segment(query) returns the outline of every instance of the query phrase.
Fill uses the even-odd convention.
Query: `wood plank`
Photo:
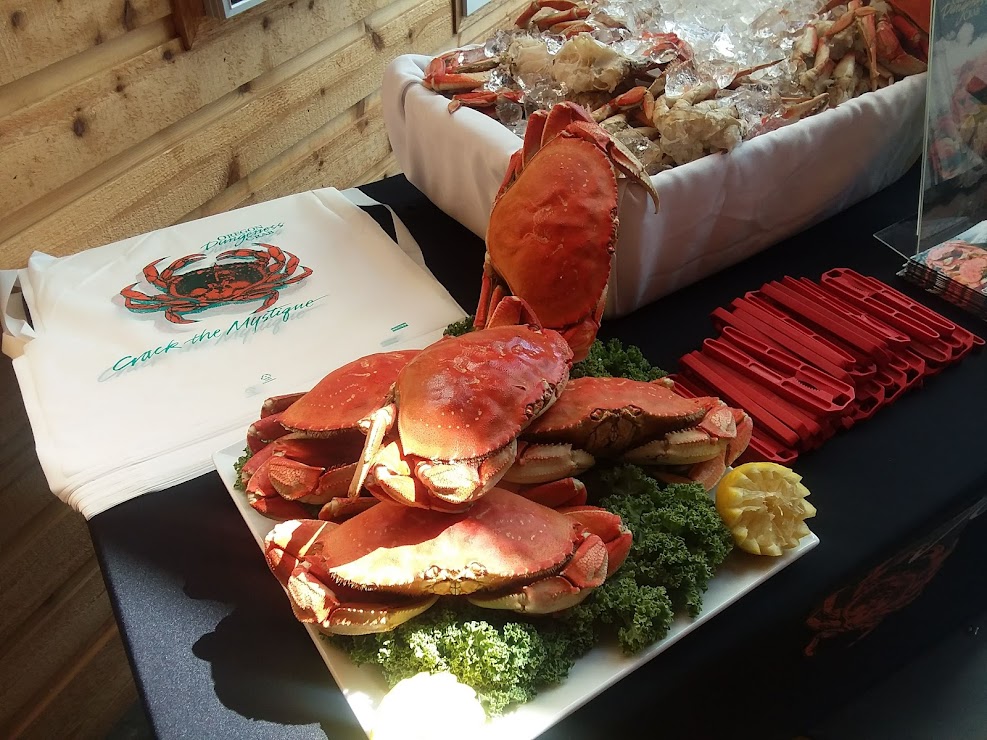
[[[295,170],[307,160],[312,160],[320,168],[320,150],[332,144],[349,129],[366,128],[366,119],[373,116],[382,117],[382,111],[379,90],[345,111],[305,138],[242,177],[209,201],[180,218],[178,222],[185,222],[228,211],[249,204],[307,190]],[[274,194],[258,198],[254,194],[267,188]]]
[[[0,118],[32,105],[61,90],[85,80],[103,70],[126,63],[131,58],[174,38],[175,34],[170,15],[145,25],[128,34],[64,60],[58,61],[31,74],[0,87]],[[76,104],[74,109],[82,110],[81,105]]]
[[[275,179],[254,191],[241,205],[266,201],[289,194],[324,187],[335,187],[341,190],[357,184],[368,163],[375,163],[387,157],[391,152],[379,100],[373,108],[355,120],[353,124],[345,127],[316,150]]]
[[[48,69],[15,84],[19,89],[12,92],[0,87],[0,173],[0,202],[8,205],[7,212],[23,228],[23,220],[51,210],[49,199],[40,200],[74,178],[84,177],[92,169],[230,93],[249,90],[259,76],[287,63],[300,71],[345,45],[355,32],[364,32],[363,21],[373,12],[388,5],[391,0],[354,0],[341,6],[334,0],[314,0],[278,5],[271,11],[232,21],[227,29],[185,52],[168,17],[169,33],[152,47],[134,49],[129,56],[99,67],[83,59],[74,70],[85,69],[85,74],[68,84]],[[35,208],[26,213],[11,213],[35,202]],[[43,99],[37,91],[43,82],[49,86]],[[87,181],[90,189],[101,182]],[[139,31],[118,40],[123,43]]]
[[[28,526],[46,507],[55,502],[40,467],[35,448],[34,440],[21,397],[17,392],[3,393],[0,403],[0,419],[4,420],[0,427],[0,471],[3,471],[4,483],[0,488],[0,509],[5,513],[0,519],[0,554],[8,550],[15,536]],[[0,361],[0,387],[12,389],[18,387],[11,362]]]
[[[249,174],[197,209],[184,216],[180,221],[184,222],[251,204],[321,187],[336,187],[341,189],[371,182],[400,173],[400,168],[391,150],[384,123],[380,95],[378,91],[274,159]],[[340,160],[336,154],[353,149],[354,156]]]
[[[403,173],[392,151],[382,160],[373,165],[356,179],[355,186],[371,183]]]
[[[355,180],[354,186],[363,185],[397,175],[400,175],[402,171],[397,159],[393,151],[380,161],[375,163]]]
[[[297,59],[254,81],[245,93],[233,93],[178,123],[135,150],[111,161],[90,175],[106,185],[84,193],[85,183],[73,183],[71,188],[51,194],[60,209],[0,243],[0,268],[24,264],[30,251],[42,245],[52,254],[65,254],[168,225],[224,190],[229,184],[285,149],[286,142],[295,141],[377,89],[383,68],[394,56],[416,49],[434,48],[450,35],[451,19],[446,0],[432,0],[419,4],[411,0],[401,0],[362,23],[357,39],[303,71]],[[15,213],[0,226],[0,237],[9,235],[12,221],[23,225],[25,215]]]
[[[29,531],[23,530],[13,543],[6,543],[0,555],[0,634],[5,634],[18,627],[34,613],[54,591],[61,587],[69,576],[87,560],[93,557],[92,544],[84,518],[56,500],[41,516],[32,521],[46,524]]]
[[[176,28],[183,42],[185,50],[191,49],[196,39],[200,34],[200,30],[208,21],[204,6],[204,0],[172,0],[174,9],[173,15]]]
[[[5,634],[0,649],[0,663],[5,667],[0,673],[0,694],[4,699],[0,704],[0,728],[8,723],[32,698],[57,679],[64,666],[85,647],[106,621],[114,616],[95,557],[85,562],[17,629]]]
[[[30,3],[23,0],[0,0],[0,86],[52,64],[119,37],[152,21],[168,16],[172,12],[168,0],[88,0],[84,2],[62,2],[58,0],[36,0]]]
[[[91,636],[91,643],[65,666],[57,681],[31,699],[25,707],[6,728],[0,729],[1,737],[45,740],[52,738],[91,738],[104,737],[121,715],[136,699],[137,694],[115,622],[111,619],[106,622],[97,633]]]

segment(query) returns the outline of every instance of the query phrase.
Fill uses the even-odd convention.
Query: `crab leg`
[[[515,25],[520,28],[526,27],[533,16],[543,9],[548,8],[559,11],[567,11],[576,7],[576,3],[571,0],[533,0],[525,10],[519,15],[515,21]]]
[[[305,395],[305,392],[286,394],[267,398],[263,403],[260,416],[263,418],[275,414],[279,414],[284,411],[296,401]]]
[[[288,434],[289,430],[285,429],[280,422],[280,413],[263,416],[248,427],[246,438],[247,444],[251,451],[255,453],[275,440]]]
[[[348,495],[353,498],[358,497],[369,473],[370,467],[381,448],[384,437],[393,426],[396,419],[397,409],[394,403],[390,403],[371,414],[368,421],[361,425],[366,430],[366,441],[355,473],[349,488]]]
[[[270,480],[268,473],[270,458],[261,464],[252,474],[246,487],[246,493],[247,501],[253,509],[266,516],[277,519],[303,519],[309,517],[309,512],[299,503],[285,499],[278,494]]]
[[[596,461],[592,454],[568,444],[542,444],[522,443],[513,466],[508,470],[503,479],[507,482],[528,485],[552,482],[564,477],[579,475],[592,467]]]
[[[333,522],[339,522],[352,517],[379,503],[380,499],[370,496],[361,496],[357,498],[351,498],[347,496],[337,496],[332,498],[323,506],[318,515],[318,519]]]
[[[531,486],[507,483],[502,480],[498,487],[515,493],[527,499],[548,507],[556,509],[563,507],[581,506],[587,503],[587,496],[585,485],[575,477],[567,477],[561,479]]]

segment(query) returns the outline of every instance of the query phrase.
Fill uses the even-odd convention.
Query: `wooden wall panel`
[[[151,21],[170,15],[169,0],[88,0],[84,2],[63,2],[59,0],[0,0],[0,86],[125,34]]]
[[[35,615],[36,611],[59,589],[70,575],[92,556],[92,549],[87,527],[81,515],[68,510],[64,504],[54,499],[32,523],[31,528],[26,528],[5,547],[0,564],[0,591],[3,607],[0,611],[0,636],[16,629]]]
[[[116,721],[137,698],[136,689],[129,675],[119,668],[126,663],[126,657],[115,623],[111,620],[102,626],[85,648],[64,666],[58,677],[21,710],[11,723],[4,737],[26,740],[50,740],[54,738],[103,738]]]
[[[353,32],[362,32],[363,13],[387,4],[384,0],[364,0],[340,5],[339,0],[312,0],[309,4],[289,3],[241,22],[233,32],[201,40],[193,49],[185,52],[171,25],[169,39],[139,54],[103,67],[100,59],[88,63],[84,78],[46,97],[22,102],[22,108],[0,119],[0,172],[19,172],[19,178],[0,178],[0,200],[10,212],[38,199],[182,119],[284,63],[283,75],[287,77],[318,61],[331,58]],[[8,228],[18,228],[22,220],[36,217],[41,211],[36,208]],[[30,91],[44,88],[37,80],[27,80]],[[93,182],[91,175],[78,184],[75,190]],[[3,93],[0,87],[0,115],[4,114]]]
[[[61,585],[32,617],[21,624],[20,628],[9,632],[5,641],[0,647],[0,665],[21,667],[18,671],[0,671],[0,695],[5,699],[0,704],[0,728],[10,725],[18,708],[27,705],[34,695],[57,681],[64,666],[85,649],[92,635],[98,633],[113,615],[105,593],[105,587],[95,557],[90,557]],[[0,737],[8,737],[9,733],[0,730]]]
[[[399,0],[390,7],[349,28],[330,41],[334,48],[320,61],[308,65],[309,57],[326,52],[319,47],[258,77],[245,88],[239,88],[92,171],[84,182],[73,182],[0,223],[0,268],[23,263],[34,248],[60,255],[109,242],[173,222],[297,140],[377,89],[385,65],[397,55],[442,44],[452,32],[446,0]],[[81,193],[95,179],[102,184]],[[51,213],[32,223],[37,212]]]
[[[5,513],[0,519],[0,568],[5,553],[9,551],[13,542],[41,513],[53,501],[46,489],[47,485],[40,467],[23,403],[13,392],[0,396],[0,460],[0,469],[3,473],[3,482],[0,486],[0,509]],[[17,384],[13,371],[9,364],[0,359],[0,387],[15,389]],[[2,608],[2,593],[0,593],[0,608]]]
[[[430,54],[486,38],[509,22],[529,0],[497,0],[453,32],[452,0],[272,0],[231,20],[199,19],[190,49],[179,39],[171,0],[0,0],[0,269],[22,267],[35,248],[58,256],[187,220],[310,189],[331,186],[345,188],[397,173],[383,120],[379,79],[386,65],[400,53]],[[0,677],[0,737],[101,737],[136,695],[84,521],[48,492],[23,407],[0,407],[0,469],[0,503],[6,514],[0,521]],[[9,365],[0,367],[0,385],[16,384]]]

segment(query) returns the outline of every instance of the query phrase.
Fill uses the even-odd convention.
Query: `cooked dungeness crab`
[[[494,486],[515,459],[518,434],[553,403],[566,385],[573,354],[560,333],[531,324],[512,324],[475,331],[459,337],[447,337],[429,346],[401,370],[386,401],[373,413],[360,470],[349,491],[355,497],[364,483],[375,496],[413,506],[460,512]],[[515,306],[514,318],[529,313],[514,297],[506,304]]]
[[[528,122],[523,145],[512,157],[492,209],[486,236],[486,254],[479,302],[474,325],[481,328],[496,320],[502,299],[508,295],[519,296],[545,326],[560,332],[572,348],[575,362],[584,358],[595,339],[603,313],[617,235],[618,189],[616,175],[618,170],[641,182],[658,205],[658,193],[636,159],[596,124],[586,111],[573,103],[560,103],[547,112],[535,111]]]
[[[648,467],[659,466],[653,472],[665,479],[700,482],[708,491],[714,486],[729,465],[743,453],[749,442],[753,425],[748,415],[741,410],[728,407],[714,397],[686,398],[675,393],[665,381],[643,382],[620,378],[584,378],[571,379],[560,401],[525,430],[516,464],[505,474],[504,481],[525,484],[542,483],[579,474],[592,466],[597,458],[620,460]]]
[[[630,548],[632,537],[618,516],[591,506],[557,512],[496,487],[463,514],[449,514],[384,502],[340,524],[314,520],[295,520],[279,523],[266,537],[266,558],[271,569],[285,587],[297,619],[333,634],[365,634],[390,630],[432,606],[440,595],[463,596],[479,606],[536,614],[556,612],[579,603],[621,565]]]
[[[371,497],[349,498],[348,493],[364,445],[369,415],[380,407],[400,372],[421,351],[407,350],[370,355],[347,364],[328,374],[308,392],[271,398],[264,402],[260,418],[248,429],[247,442],[253,454],[241,470],[241,482],[245,484],[248,501],[253,508],[270,517],[285,519],[307,518],[311,514],[302,504],[326,505],[322,515],[329,519],[356,512],[375,502]]]

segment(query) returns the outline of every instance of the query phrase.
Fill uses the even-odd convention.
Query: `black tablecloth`
[[[818,644],[813,658],[803,652],[812,635],[804,620],[830,594],[908,547],[987,495],[987,463],[982,432],[987,413],[987,354],[979,352],[796,462],[820,513],[811,523],[822,543],[791,566],[554,727],[544,737],[601,738],[644,726],[648,737],[791,737],[830,707],[903,662],[985,604],[987,593],[979,566],[985,554],[985,516],[970,522],[939,574],[909,606],[886,617],[863,639],[859,630]],[[280,586],[270,575],[259,550],[215,472],[177,487],[131,500],[93,518],[89,526],[149,719],[160,737],[363,737],[359,727],[303,627],[295,621]],[[917,168],[895,185],[849,210],[738,265],[603,327],[602,335],[640,346],[649,360],[673,372],[678,358],[714,334],[708,313],[767,281],[787,275],[815,278],[832,267],[849,267],[885,280],[974,331],[984,333],[985,325],[894,278],[902,260],[872,237],[873,232],[914,213],[919,180]],[[468,312],[476,306],[483,252],[481,241],[440,212],[401,176],[363,187],[369,195],[392,206],[419,241],[430,269]],[[442,707],[421,707],[441,723]]]

